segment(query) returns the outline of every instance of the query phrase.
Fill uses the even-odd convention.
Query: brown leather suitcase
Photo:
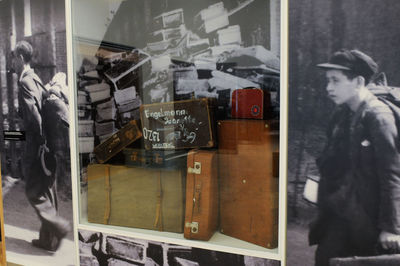
[[[142,134],[139,128],[136,120],[131,120],[131,121],[110,137],[106,140],[94,148],[94,153],[99,163],[103,163],[110,159],[124,148],[138,139],[142,137]]]
[[[184,171],[177,169],[152,169],[140,167],[131,167],[102,164],[90,164],[87,169],[88,179],[88,221],[94,223],[140,228],[181,233],[183,232],[185,197],[184,193],[185,189],[185,184],[184,179],[185,175]]]
[[[205,147],[210,148],[216,146],[215,121],[215,108],[216,100],[209,98],[196,99],[143,105],[140,108],[142,128],[145,147],[147,149],[184,149]]]
[[[187,162],[186,200],[185,224],[184,233],[184,237],[190,239],[209,240],[217,229],[218,219],[218,176],[217,151],[205,150],[193,150],[188,153]]]
[[[273,177],[273,151],[277,149],[279,134],[270,130],[268,123],[262,120],[227,120],[218,122],[220,197],[220,229],[222,233],[246,241],[268,248],[276,248],[278,243],[278,178]]]

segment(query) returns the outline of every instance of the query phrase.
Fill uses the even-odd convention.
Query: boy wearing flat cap
[[[318,217],[311,225],[309,235],[310,245],[318,244],[315,261],[315,265],[321,266],[329,265],[329,259],[334,257],[369,256],[387,252],[392,253],[400,251],[400,137],[392,110],[368,90],[367,85],[378,71],[378,66],[371,57],[357,50],[342,50],[335,53],[328,62],[317,66],[326,71],[328,97],[337,105],[327,132],[328,139],[324,149],[317,163],[321,176],[318,193]]]

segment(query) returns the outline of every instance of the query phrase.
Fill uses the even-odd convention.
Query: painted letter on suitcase
[[[220,229],[222,233],[246,241],[269,248],[277,248],[278,226],[278,178],[273,177],[273,151],[277,148],[279,136],[270,130],[265,120],[228,120],[218,122],[219,146],[220,204]]]
[[[188,170],[187,174],[186,193],[186,207],[185,220],[184,237],[190,239],[209,240],[217,228],[218,214],[218,182],[217,153],[216,151],[202,150],[194,150],[188,153],[187,164]]]

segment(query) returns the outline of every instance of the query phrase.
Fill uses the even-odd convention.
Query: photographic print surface
[[[85,266],[89,266],[96,265],[100,266],[113,265],[140,265],[163,266],[182,266],[186,265],[195,266],[223,266],[227,265],[234,266],[277,266],[281,265],[279,261],[265,259],[202,249],[176,245],[154,241],[150,241],[126,237],[84,230],[79,230],[80,265]]]
[[[327,82],[324,71],[317,67],[317,64],[326,63],[335,52],[343,48],[350,50],[356,49],[373,58],[379,67],[379,72],[385,72],[387,84],[394,87],[400,86],[400,78],[399,71],[400,61],[399,52],[400,38],[398,34],[398,13],[400,9],[400,3],[396,1],[364,1],[354,0],[338,1],[318,0],[312,1],[289,1],[289,129],[288,152],[288,220],[287,243],[287,265],[314,265],[316,245],[310,246],[308,240],[310,223],[316,220],[318,199],[317,192],[317,186],[321,176],[316,161],[321,156],[328,141],[327,134],[332,123],[330,118],[335,111],[335,103],[328,97]],[[333,172],[344,168],[339,159],[331,161]],[[333,231],[326,222],[319,230],[322,235]],[[380,201],[373,201],[367,209],[371,212],[380,206]],[[380,159],[376,157],[371,162],[373,172],[380,167],[375,163]],[[359,147],[367,147],[375,142],[360,141]],[[350,199],[344,204],[337,203],[344,211],[346,206],[350,205]],[[336,236],[341,235],[345,231],[337,227]],[[347,158],[347,153],[337,155],[342,158]],[[338,141],[337,147],[344,143],[345,139]],[[365,256],[374,256],[369,252],[365,252]],[[348,252],[345,245],[343,256]],[[363,198],[374,198],[372,194]],[[361,180],[359,187],[365,186]],[[334,254],[334,246],[330,250]],[[385,156],[384,153],[376,156]],[[375,265],[385,265],[379,263]]]
[[[7,0],[0,2],[0,75],[2,111],[0,115],[2,138],[0,142],[2,170],[2,179],[4,210],[4,220],[7,260],[14,263],[26,265],[74,265],[75,252],[72,228],[73,224],[71,181],[69,148],[68,117],[68,88],[66,82],[67,65],[66,54],[65,8],[63,0],[50,1]]]

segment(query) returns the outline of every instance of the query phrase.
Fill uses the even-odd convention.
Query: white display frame
[[[80,229],[119,235],[148,240],[163,242],[206,249],[264,258],[281,261],[281,265],[286,265],[286,235],[287,193],[287,153],[288,121],[288,21],[288,0],[281,0],[281,13],[280,52],[281,60],[280,64],[281,68],[280,85],[280,133],[279,196],[279,227],[278,248],[272,250],[261,247],[217,233],[214,236],[211,241],[202,241],[188,240],[183,238],[183,234],[179,234],[140,229],[113,226],[88,223],[83,216],[79,214],[81,205],[79,175],[79,167],[77,158],[78,154],[77,127],[75,90],[76,78],[74,67],[74,49],[73,44],[72,5],[71,1],[65,1],[66,13],[67,49],[68,73],[68,81],[70,92],[70,135],[71,157],[71,170],[73,194],[74,228],[75,236],[76,256],[77,260],[76,265],[79,265],[79,260],[78,231]]]

